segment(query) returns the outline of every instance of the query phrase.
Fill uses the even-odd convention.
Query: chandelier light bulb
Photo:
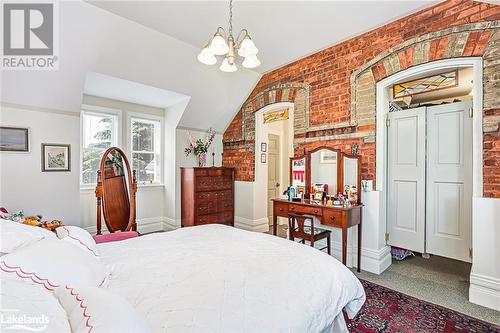
[[[221,35],[217,33],[212,39],[209,49],[212,54],[217,55],[224,55],[229,52],[229,48],[225,40]]]
[[[209,49],[210,48],[206,47],[204,48],[203,48],[199,55],[198,54],[197,59],[202,63],[208,65],[213,65],[217,62],[217,58],[214,55]]]
[[[249,68],[249,69],[258,67],[261,63],[260,61],[255,54],[254,55],[250,55],[246,56],[242,64],[244,68]]]
[[[256,55],[258,52],[258,50],[253,41],[249,36],[246,36],[241,43],[238,51],[238,55],[245,57],[252,55]]]
[[[224,72],[233,72],[237,71],[237,68],[235,64],[230,64],[227,57],[225,57],[219,69]]]

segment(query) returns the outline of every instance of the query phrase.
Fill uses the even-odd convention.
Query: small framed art
[[[25,128],[2,126],[0,128],[0,151],[13,152],[29,152],[29,129]]]
[[[267,143],[263,142],[261,144],[261,152],[267,152]]]
[[[265,153],[261,153],[261,155],[260,159],[261,163],[266,163],[266,155]]]
[[[42,144],[42,172],[59,171],[71,171],[71,148],[69,144]]]

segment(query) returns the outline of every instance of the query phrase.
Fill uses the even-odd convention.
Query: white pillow
[[[99,256],[99,254],[96,243],[90,233],[83,229],[79,227],[75,226],[61,226],[56,229],[57,236],[58,238],[78,246],[83,249],[90,252],[95,256]]]
[[[45,238],[58,239],[55,233],[39,227],[26,225],[21,223],[10,221],[11,220],[0,219],[0,253],[7,254]]]
[[[66,311],[73,333],[89,332],[96,333],[135,333],[150,332],[146,323],[127,300],[120,296],[101,288],[91,287],[76,287],[62,286],[56,289],[55,293],[60,303]]]
[[[2,321],[1,330],[16,332],[15,326],[25,332],[34,331],[71,333],[71,329],[68,321],[67,314],[56,298],[51,292],[30,284],[23,281],[7,280],[1,280],[0,305],[2,312]]]
[[[44,239],[32,245],[18,250],[13,253],[8,254],[0,258],[0,270],[6,272],[1,276],[11,279],[23,279],[33,284],[43,285],[47,289],[51,291],[61,285],[66,285],[99,286],[105,282],[108,276],[108,271],[104,265],[92,255],[69,243],[60,241],[56,237],[56,240],[48,239]]]

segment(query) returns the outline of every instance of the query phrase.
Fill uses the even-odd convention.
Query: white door
[[[279,181],[280,177],[279,166],[280,157],[279,144],[279,136],[271,134],[269,134],[268,139],[268,204],[268,218],[269,224],[272,224],[273,218],[273,203],[271,200],[275,198],[279,198],[280,194],[279,192],[280,186]]]
[[[469,251],[471,247],[472,163],[472,120],[469,116],[470,103],[464,102],[435,106],[427,108],[427,213],[426,252],[463,261],[471,261]]]
[[[425,133],[425,107],[422,107],[389,113],[388,142],[388,169],[387,236],[387,244],[424,253],[425,235]]]

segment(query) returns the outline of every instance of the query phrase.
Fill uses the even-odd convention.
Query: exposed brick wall
[[[363,179],[375,179],[375,84],[383,78],[414,65],[445,58],[465,56],[480,56],[489,52],[490,59],[498,59],[496,47],[489,46],[499,37],[500,6],[470,1],[450,0],[419,12],[326,49],[265,74],[258,83],[224,135],[224,163],[239,168],[245,168],[246,172],[239,172],[238,180],[253,181],[254,155],[254,138],[251,132],[252,113],[278,99],[286,91],[275,87],[290,84],[301,84],[308,87],[307,105],[305,124],[298,124],[306,130],[295,134],[295,147],[296,155],[319,145],[326,145],[350,151],[352,143],[356,142],[363,157],[362,174]],[[237,151],[242,157],[247,150],[250,163],[233,158]],[[497,94],[492,87],[484,86],[485,95]],[[487,192],[485,185],[485,194],[500,198],[500,193]],[[498,136],[487,134],[491,138],[498,140]],[[498,76],[490,78],[495,82],[499,80]],[[490,109],[500,106],[494,102]],[[492,69],[497,69],[496,60]],[[272,96],[267,90],[273,91]]]
[[[485,133],[483,137],[483,156],[484,160],[483,173],[483,181],[484,179],[483,191],[485,197],[491,197],[500,198],[500,109],[493,110],[488,110],[483,112],[483,120]]]

